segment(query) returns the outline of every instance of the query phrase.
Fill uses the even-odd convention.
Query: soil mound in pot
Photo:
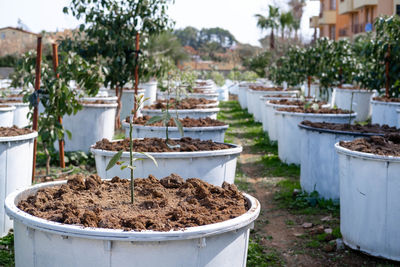
[[[155,138],[133,139],[133,151],[138,152],[186,152],[205,151],[209,151],[227,149],[232,148],[228,145],[219,143],[215,143],[210,140],[193,139],[189,137],[184,137],[178,140],[176,138],[175,140],[171,139],[168,142],[169,146],[166,144],[165,139]],[[95,144],[94,148],[97,149],[112,151],[129,151],[129,138],[125,138],[127,139],[112,142],[107,139],[103,139]]]
[[[70,224],[102,228],[131,230],[140,231],[144,230],[165,231],[175,230],[221,222],[240,216],[247,211],[247,201],[234,185],[225,183],[220,187],[209,184],[196,178],[185,180],[174,174],[159,180],[150,175],[147,179],[136,178],[134,182],[135,188],[135,199],[134,204],[130,204],[130,180],[115,177],[110,181],[102,181],[98,175],[91,175],[85,178],[82,174],[76,174],[71,177],[66,184],[54,187],[39,190],[36,194],[18,203],[18,208],[34,216],[48,220],[66,224]]]
[[[376,101],[389,102],[396,102],[394,103],[400,102],[400,98],[393,98],[379,97],[375,97],[372,99]]]
[[[388,134],[383,137],[381,136],[374,136],[366,138],[356,139],[354,141],[348,142],[341,141],[339,145],[350,150],[384,156],[393,156],[400,157],[400,134]]]
[[[216,104],[216,101],[212,100],[208,100],[204,98],[184,98],[177,102],[175,98],[171,98],[169,101],[169,108],[172,109],[194,109],[205,108],[204,105],[211,104]],[[158,101],[154,104],[149,106],[145,106],[144,109],[166,109],[167,100],[156,100]]]
[[[204,127],[217,126],[221,126],[226,125],[226,124],[220,121],[209,118],[201,118],[197,119],[186,117],[178,120],[181,122],[181,123],[183,127]],[[133,124],[140,125],[146,125],[147,122],[151,117],[152,116],[144,115],[146,116],[136,118],[134,119]],[[164,126],[164,123],[161,121],[151,124],[147,124],[149,126]],[[174,120],[171,118],[167,126],[176,127]],[[126,122],[129,123],[129,117],[130,119],[129,115],[126,119]]]
[[[283,91],[283,88],[281,87],[271,87],[257,86],[253,86],[255,85],[248,87],[252,90],[257,91]]]
[[[362,133],[366,133],[383,134],[381,135],[392,133],[399,133],[400,135],[400,130],[395,127],[391,127],[387,125],[371,124],[362,125],[356,124],[357,125],[347,124],[330,123],[320,122],[311,122],[306,120],[301,123],[303,125],[315,128],[326,129],[330,130],[348,132]]]
[[[34,132],[30,129],[24,128],[19,128],[16,126],[12,126],[14,127],[0,127],[0,137],[6,137],[23,135],[28,134]]]
[[[23,103],[22,99],[0,99],[0,103]]]
[[[307,103],[305,102],[301,100],[296,100],[284,99],[280,99],[278,100],[272,100],[268,101],[272,104],[283,105],[303,106],[304,106]],[[320,106],[327,104],[326,102],[320,101],[309,101],[307,104],[317,104]]]
[[[320,108],[316,110],[312,108],[298,107],[289,107],[285,108],[279,108],[276,110],[281,111],[282,111],[298,113],[304,113],[323,114],[350,114],[353,113],[347,110],[338,109],[326,108]]]
[[[11,107],[10,105],[4,105],[0,104],[0,108]]]

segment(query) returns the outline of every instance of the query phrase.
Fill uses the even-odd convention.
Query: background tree
[[[282,39],[283,40],[284,40],[284,36],[285,30],[286,28],[290,28],[293,23],[294,19],[292,14],[289,10],[289,12],[282,12],[279,17],[279,21],[281,29]]]
[[[269,5],[269,13],[268,17],[266,17],[260,14],[256,14],[257,22],[257,27],[258,27],[262,30],[266,30],[270,29],[270,49],[275,49],[274,31],[278,26],[277,19],[278,21],[279,15],[279,8],[271,5]]]
[[[64,13],[70,13],[78,19],[84,21],[79,28],[84,37],[75,42],[74,49],[87,58],[95,62],[99,56],[108,69],[108,74],[106,75],[105,84],[116,89],[116,94],[119,98],[116,116],[116,126],[120,125],[120,119],[122,88],[128,82],[134,80],[135,61],[136,53],[135,49],[136,33],[139,33],[145,36],[150,36],[154,34],[158,34],[170,27],[170,21],[166,13],[168,6],[168,0],[150,0],[146,1],[134,0],[119,1],[115,0],[72,0],[70,6],[63,9]],[[152,72],[152,66],[148,66],[147,72]],[[142,65],[142,71],[146,65]]]

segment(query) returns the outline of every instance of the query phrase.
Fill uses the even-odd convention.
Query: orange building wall
[[[340,38],[339,33],[340,30],[345,28],[347,29],[347,33],[346,35],[347,37],[350,33],[348,32],[351,30],[349,25],[351,24],[350,17],[350,16],[346,14],[344,15],[339,15],[338,11],[337,13],[336,11],[336,40],[338,40]],[[340,0],[336,0],[336,6],[338,10]]]

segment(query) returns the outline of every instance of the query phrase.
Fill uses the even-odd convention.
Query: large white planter
[[[102,138],[112,139],[114,135],[115,116],[116,112],[117,104],[112,102],[105,104],[83,104],[83,109],[77,112],[77,114],[69,116],[64,116],[63,121],[63,126],[72,133],[72,138],[65,137],[65,151],[88,151],[91,145],[99,140],[104,139]],[[58,141],[55,145],[56,149],[58,149]]]
[[[398,109],[396,110],[398,115],[397,116],[398,120],[397,121],[397,128],[400,128],[400,109]]]
[[[218,101],[219,96],[217,93],[213,94],[195,93],[189,93],[179,96],[182,98],[193,98],[198,99],[203,98],[205,99],[214,101]],[[167,93],[163,92],[158,92],[157,95],[157,99],[162,100],[164,100],[168,98],[167,95]],[[175,95],[171,93],[170,98],[175,98]]]
[[[246,109],[247,107],[247,92],[249,84],[247,83],[240,83],[238,86],[238,100],[240,105],[242,109]]]
[[[13,121],[13,125],[15,125],[18,127],[23,128],[29,125],[30,124],[30,120],[28,118],[28,114],[30,110],[29,107],[29,103],[17,102],[11,102],[7,103],[1,103],[1,105],[8,105],[13,106],[15,107]]]
[[[362,251],[372,255],[400,261],[400,229],[399,225],[400,217],[400,157],[382,156],[366,153],[351,151],[336,144],[335,147],[339,155],[340,197],[340,205],[341,231],[345,244],[354,249]]]
[[[298,126],[299,123],[305,120],[313,122],[343,123],[349,123],[349,117],[353,121],[357,113],[347,114],[322,114],[304,113],[300,113],[281,111],[276,110],[275,113],[276,117],[278,144],[278,154],[281,161],[288,164],[300,164],[302,155],[300,151],[301,147],[300,129]]]
[[[371,111],[371,105],[370,103],[371,99],[375,93],[374,91],[354,89],[346,89],[334,88],[332,99],[332,106],[336,106],[339,108],[349,110],[351,109],[357,113],[356,121],[366,121],[370,115]],[[350,100],[353,98],[353,101]]]
[[[340,141],[351,141],[357,138],[365,136],[377,135],[377,134],[337,131],[326,129],[316,128],[300,124],[299,124],[301,135],[301,170],[300,181],[302,189],[310,193],[316,190],[320,196],[329,199],[337,200],[340,198],[339,181],[339,173],[338,156],[334,148],[335,144]]]
[[[145,83],[141,83],[137,86],[140,88],[144,90],[144,96],[145,98],[149,98],[148,102],[150,103],[148,104],[152,104],[156,101],[157,95],[157,82],[156,80],[154,81],[150,81]]]
[[[14,112],[16,108],[15,107],[10,105],[11,106],[4,107],[0,107],[0,127],[9,127],[13,126]]]
[[[183,127],[184,135],[186,137],[190,137],[194,139],[209,140],[216,142],[224,142],[224,138],[226,130],[228,129],[229,125],[225,125],[221,126],[197,127]],[[137,125],[133,125],[132,134],[133,138],[165,138],[166,132],[166,127],[157,126]],[[177,127],[168,127],[168,134],[169,138],[181,138],[181,135]],[[125,136],[129,138],[129,123],[123,121],[122,125],[125,130]]]
[[[397,120],[397,114],[396,110],[400,108],[400,102],[388,102],[373,100],[371,101],[372,111],[372,122],[373,124],[377,123],[382,125],[386,124],[390,126],[397,126],[398,121]]]
[[[206,108],[202,109],[191,109],[173,110],[169,110],[172,116],[176,116],[176,113],[178,113],[178,118],[183,118],[187,117],[196,119],[201,118],[206,118],[208,117],[212,119],[217,119],[217,115],[220,109],[218,108]],[[141,113],[142,113],[143,117],[147,115],[152,117],[155,116],[159,116],[163,114],[163,111],[159,109],[142,109]]]
[[[136,177],[146,177],[151,174],[158,178],[162,178],[174,173],[178,174],[185,179],[195,177],[214,185],[221,186],[223,182],[234,183],[237,158],[242,151],[242,147],[237,145],[231,145],[232,148],[222,150],[190,152],[173,152],[149,153],[157,160],[158,167],[155,166],[152,160],[141,154],[135,153],[133,157],[142,158],[145,160],[135,161],[136,166],[135,173]],[[123,178],[131,177],[128,169],[123,170],[117,165],[106,172],[106,167],[110,159],[118,152],[90,148],[95,158],[97,173],[103,179],[110,179],[116,176]],[[129,152],[123,152],[121,159],[122,161],[126,160],[129,161]]]
[[[250,195],[244,194],[249,204],[249,210],[243,215],[223,222],[207,225],[166,232],[148,231],[130,231],[96,228],[87,228],[53,222],[33,216],[18,209],[16,205],[19,201],[25,199],[42,188],[64,184],[64,181],[36,185],[25,190],[19,190],[9,195],[6,201],[7,214],[14,219],[15,263],[17,267],[30,266],[39,267],[50,267],[54,266],[63,267],[85,267],[89,266],[106,267],[119,266],[156,267],[160,266],[169,267],[181,266],[190,267],[204,266],[215,267],[227,267],[246,266],[246,261],[250,230],[260,211],[260,203]]]
[[[281,105],[277,104],[273,104],[268,101],[267,100],[264,104],[265,108],[264,107],[263,124],[263,130],[268,133],[269,140],[274,142],[278,140],[277,133],[278,135],[278,133],[275,110],[278,108],[293,107],[297,107],[295,106]]]
[[[5,236],[12,227],[12,223],[6,215],[4,208],[4,202],[7,195],[15,190],[26,187],[31,185],[32,177],[33,155],[33,146],[34,140],[37,136],[37,131],[29,134],[9,137],[0,137],[0,237]]]
[[[266,95],[270,96],[277,95],[287,95],[288,97],[290,96],[297,95],[298,91],[283,91],[280,93],[275,93],[277,92],[273,91],[272,94],[266,93],[261,93],[257,91],[254,91],[251,93],[254,101],[254,115],[255,121],[260,122],[262,122],[262,117],[263,117],[262,113],[264,110],[265,105],[265,101],[263,97]]]

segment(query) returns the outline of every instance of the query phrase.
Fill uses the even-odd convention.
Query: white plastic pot
[[[400,102],[388,102],[373,100],[371,101],[372,113],[372,122],[373,124],[377,123],[382,125],[386,124],[390,126],[397,126],[398,121],[397,120],[397,114],[396,110],[400,108]]]
[[[264,105],[265,101],[263,98],[264,95],[270,95],[268,96],[279,95],[287,95],[288,97],[291,96],[295,95],[299,92],[297,91],[283,91],[280,93],[275,93],[278,91],[272,91],[272,93],[271,94],[264,92],[262,93],[258,91],[254,91],[252,92],[252,96],[254,99],[254,115],[255,121],[260,122],[262,122],[262,113],[264,109],[265,103]]]
[[[33,146],[34,140],[37,136],[37,131],[29,134],[9,137],[0,137],[0,237],[5,236],[12,227],[12,223],[6,215],[4,208],[4,202],[7,195],[15,190],[26,187],[31,185],[32,178],[33,156]]]
[[[115,114],[116,114],[117,103],[113,102],[105,104],[83,104],[83,109],[77,112],[77,114],[69,116],[64,116],[63,123],[64,128],[72,133],[72,138],[65,137],[65,151],[88,151],[91,145],[97,141],[103,139],[103,138],[112,139],[114,135]],[[58,141],[55,145],[56,149],[58,149]]]
[[[398,120],[397,118],[397,128],[400,128],[400,109],[397,109],[396,111],[398,115],[397,116]]]
[[[144,90],[144,96],[145,98],[149,98],[148,103],[150,104],[154,104],[152,103],[156,102],[157,94],[157,82],[156,80],[154,81],[150,81],[145,83],[141,83],[137,86],[140,88]]]
[[[17,208],[17,203],[35,193],[42,188],[64,184],[64,181],[36,185],[27,189],[17,191],[9,195],[6,200],[6,206],[7,214],[14,219],[15,263],[17,267],[25,266],[42,267],[56,266],[61,267],[84,267],[89,266],[106,267],[119,266],[156,267],[160,266],[169,267],[181,266],[190,267],[204,266],[213,267],[227,267],[246,266],[246,261],[250,230],[260,211],[260,203],[252,196],[244,194],[249,204],[249,210],[243,215],[223,222],[207,225],[166,232],[148,231],[130,231],[96,228],[87,228],[79,226],[63,224],[42,219],[28,214]]]
[[[221,101],[228,101],[229,99],[229,91],[227,87],[225,86],[221,86],[223,87],[219,87],[216,92],[218,93],[218,100]]]
[[[174,117],[178,112],[178,118],[183,118],[187,117],[196,119],[201,118],[206,118],[208,117],[212,119],[217,119],[217,115],[220,109],[218,108],[205,108],[203,109],[191,109],[173,110],[169,110],[169,111]],[[163,112],[161,109],[142,109],[141,113],[144,117],[145,116],[147,115],[152,117],[155,116],[161,116]]]
[[[316,190],[320,196],[329,199],[337,200],[340,198],[339,181],[339,175],[338,156],[334,148],[335,144],[340,141],[351,141],[357,138],[365,136],[378,135],[376,134],[337,131],[326,129],[316,128],[300,124],[299,124],[301,135],[301,170],[300,181],[302,189],[310,193]]]
[[[268,133],[269,140],[274,142],[278,140],[277,133],[278,132],[276,118],[275,110],[278,108],[295,107],[297,106],[285,105],[273,104],[268,101],[267,100],[264,104],[265,108],[263,109],[265,109],[263,117],[263,130]]]
[[[195,177],[214,185],[221,186],[223,182],[234,183],[237,157],[239,156],[242,150],[241,146],[231,144],[231,148],[222,150],[190,152],[172,152],[150,153],[157,161],[158,167],[155,166],[152,160],[141,154],[135,153],[134,157],[145,159],[136,162],[135,177],[146,177],[151,174],[158,178],[162,178],[174,173],[178,174],[185,179]],[[97,173],[103,179],[110,179],[116,176],[123,178],[130,178],[130,171],[127,169],[121,171],[120,166],[117,165],[106,172],[106,167],[111,159],[117,152],[90,148],[95,158]],[[129,161],[129,152],[123,152],[121,159],[122,161],[126,160]]]
[[[281,161],[288,164],[300,164],[302,155],[300,151],[301,147],[300,129],[298,126],[299,123],[305,120],[313,122],[343,123],[348,123],[350,118],[350,122],[355,119],[356,113],[348,114],[324,114],[304,113],[300,113],[281,111],[275,110],[276,119],[278,146],[278,154]]]
[[[400,217],[400,157],[374,155],[374,154],[352,151],[336,144],[335,147],[339,157],[340,197],[340,205],[341,231],[344,243],[352,248],[369,254],[375,256],[382,257],[393,260],[400,261],[400,229],[399,225]]]
[[[240,105],[242,109],[246,109],[247,107],[247,97],[248,83],[240,83],[238,86],[238,100]]]
[[[198,99],[203,98],[208,100],[217,101],[218,101],[219,95],[215,93],[213,94],[195,93],[189,93],[179,96],[182,98],[193,98]],[[167,93],[163,92],[159,92],[157,93],[158,99],[163,100],[167,99]],[[171,93],[170,98],[175,98],[174,94],[172,94]]]
[[[23,128],[29,125],[30,124],[30,120],[28,118],[28,114],[30,110],[29,107],[29,103],[17,102],[11,102],[9,103],[2,103],[2,105],[10,105],[15,107],[13,121],[13,125],[15,125],[20,128]]]
[[[332,106],[336,106],[341,109],[352,110],[357,113],[356,121],[366,121],[370,115],[371,111],[371,105],[370,103],[371,99],[375,93],[374,91],[354,89],[346,89],[334,88],[332,99]],[[353,101],[350,100],[353,98]]]
[[[0,127],[9,127],[13,126],[14,112],[16,108],[15,107],[10,105],[11,106],[4,107],[0,107]]]
[[[186,137],[190,137],[194,139],[198,138],[202,140],[211,140],[215,142],[224,142],[224,138],[226,130],[228,129],[229,125],[225,125],[221,126],[197,127],[183,127],[184,135]],[[160,138],[165,138],[166,132],[166,127],[157,126],[133,125],[133,130],[132,136],[135,138],[151,138],[155,137]],[[168,134],[169,138],[181,138],[181,135],[177,127],[168,127]],[[129,138],[129,123],[123,121],[122,125],[125,130],[125,136]]]

